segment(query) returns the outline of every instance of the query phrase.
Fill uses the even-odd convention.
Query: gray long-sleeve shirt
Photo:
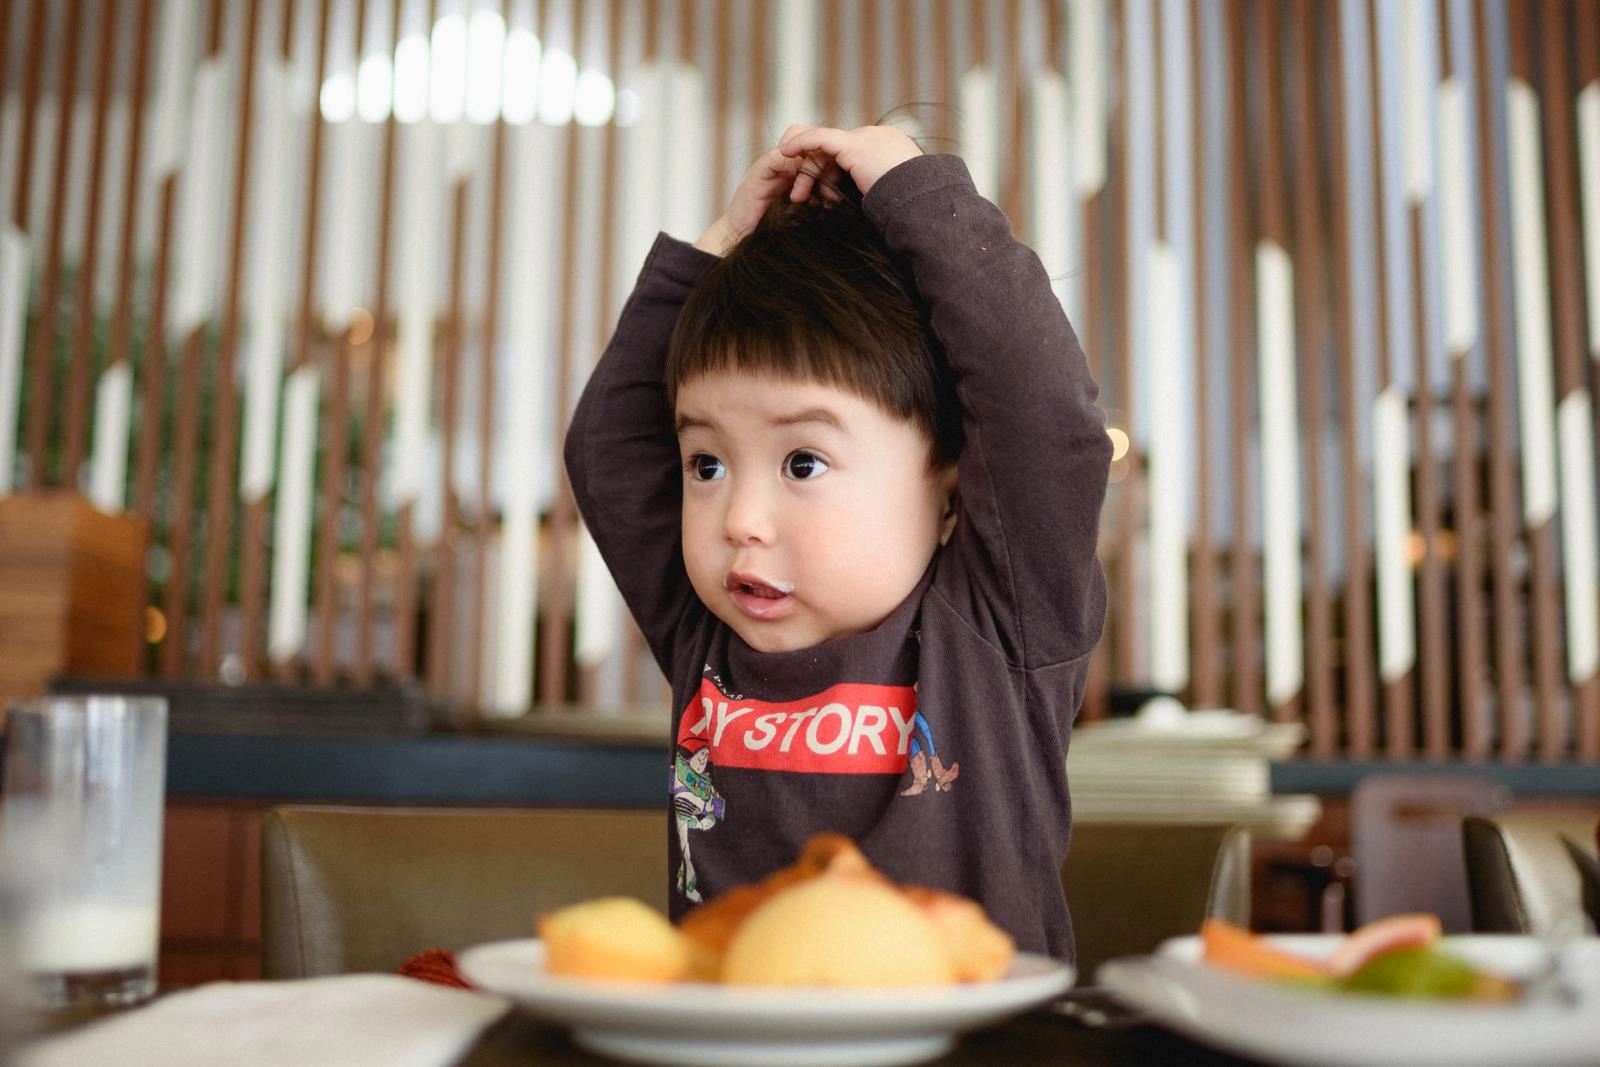
[[[911,269],[957,378],[966,442],[959,464],[959,516],[953,533],[908,598],[877,628],[797,651],[762,653],[752,649],[698,601],[683,565],[680,534],[681,464],[663,378],[669,338],[689,291],[715,258],[663,235],[657,241],[577,408],[565,447],[568,471],[582,515],[673,690],[675,754],[669,824],[674,916],[691,906],[682,874],[686,843],[699,891],[706,899],[793,861],[806,837],[817,831],[845,832],[890,878],[970,895],[1026,949],[1073,959],[1073,938],[1059,875],[1068,848],[1071,814],[1065,763],[1069,734],[1105,615],[1105,585],[1095,552],[1111,450],[1084,355],[1035,254],[1014,238],[1006,216],[977,193],[959,158],[921,155],[882,175],[863,202],[867,215]],[[918,756],[960,769],[947,786],[904,796]],[[702,773],[690,761],[701,750],[710,756]]]

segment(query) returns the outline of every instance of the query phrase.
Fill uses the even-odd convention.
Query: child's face
[[[766,652],[795,650],[876,627],[910,593],[952,523],[950,501],[955,488],[955,468],[929,469],[929,442],[918,428],[882,411],[872,402],[831,386],[721,372],[685,382],[676,392],[680,450],[683,461],[683,554],[690,579],[700,599],[754,649]]]

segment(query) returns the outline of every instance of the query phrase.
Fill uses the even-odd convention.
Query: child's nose
[[[725,519],[725,536],[729,544],[738,545],[772,543],[774,532],[771,506],[766,493],[760,486],[747,483],[731,488]]]

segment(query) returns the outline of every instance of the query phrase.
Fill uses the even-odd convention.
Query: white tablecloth
[[[460,1059],[485,1028],[508,1009],[504,999],[390,975],[364,974],[278,982],[216,983],[165,996],[146,1006],[24,1047],[16,1058],[16,1067],[86,1067],[93,1064],[121,1067],[322,1067],[443,1067]]]

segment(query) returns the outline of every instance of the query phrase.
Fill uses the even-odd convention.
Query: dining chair
[[[1584,857],[1591,872],[1596,862],[1593,847],[1600,808],[1557,810],[1519,810],[1465,818],[1462,828],[1473,928],[1475,932],[1563,936],[1584,928],[1589,921],[1585,898]]]
[[[1352,883],[1355,922],[1360,925],[1398,913],[1427,912],[1438,915],[1445,932],[1458,933],[1472,929],[1461,833],[1462,820],[1468,816],[1493,814],[1506,806],[1511,796],[1507,787],[1487,777],[1439,773],[1381,774],[1365,776],[1352,788],[1350,802],[1350,838],[1354,867]]]
[[[411,957],[435,947],[453,951],[488,941],[533,936],[536,915],[562,905],[605,895],[633,895],[665,913],[666,825],[656,810],[362,808],[289,805],[270,808],[264,815],[262,846],[263,977],[288,978],[366,971],[392,972]]]
[[[1111,958],[1151,952],[1169,938],[1197,933],[1204,918],[1212,916],[1246,927],[1250,920],[1251,836],[1246,828],[1223,825],[1130,824],[1080,824],[1073,828],[1068,857],[1062,868],[1062,879],[1072,917],[1077,953],[1078,984],[1091,984],[1098,965]]]

